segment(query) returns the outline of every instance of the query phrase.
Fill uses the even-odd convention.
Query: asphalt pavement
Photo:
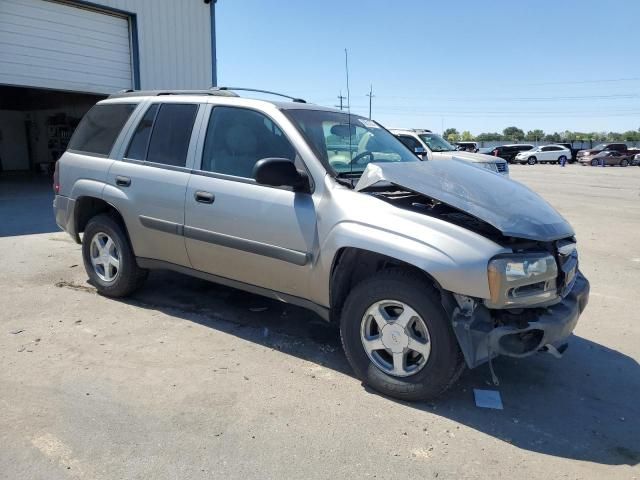
[[[571,222],[577,233],[582,270],[592,283],[591,299],[562,360],[543,354],[521,360],[502,358],[494,363],[501,385],[492,387],[487,366],[466,372],[457,386],[435,402],[407,403],[386,398],[364,387],[353,375],[341,350],[338,331],[309,311],[173,273],[153,271],[146,286],[129,300],[101,298],[87,281],[78,245],[51,224],[51,187],[25,190],[0,182],[0,479],[144,479],[239,478],[246,479],[320,478],[559,479],[640,479],[640,174],[640,168],[596,168],[575,166],[512,166],[512,177],[536,190]],[[481,409],[474,404],[473,388],[499,390],[505,410]]]

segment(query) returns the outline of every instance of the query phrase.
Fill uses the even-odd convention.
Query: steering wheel
[[[366,156],[370,156],[372,162],[374,158],[373,153],[374,152],[368,151],[363,151],[355,156],[349,163],[350,165],[355,164],[357,164],[359,160]]]

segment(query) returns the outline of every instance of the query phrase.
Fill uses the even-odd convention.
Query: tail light
[[[60,189],[59,174],[59,162],[56,162],[55,164],[53,178],[53,189],[55,194],[59,194]]]

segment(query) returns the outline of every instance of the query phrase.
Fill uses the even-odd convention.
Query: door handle
[[[116,176],[115,182],[116,181],[117,186],[127,187],[131,185],[131,180],[129,177],[121,176]]]
[[[215,198],[214,194],[209,192],[201,191],[196,191],[194,195],[195,200],[200,203],[211,204],[214,202]]]

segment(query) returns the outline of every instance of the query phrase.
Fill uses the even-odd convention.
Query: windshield
[[[420,161],[409,149],[391,134],[382,128],[375,122],[356,115],[338,112],[300,109],[284,110],[286,115],[290,117],[306,139],[313,150],[324,163],[329,165],[335,174],[346,176],[352,174],[360,175],[369,163],[392,162],[415,162]]]
[[[605,150],[608,145],[604,144],[599,144],[594,147],[595,150]]]
[[[423,134],[419,134],[419,136],[429,147],[433,152],[440,152],[455,151],[456,148],[439,135],[431,133],[427,133]]]

